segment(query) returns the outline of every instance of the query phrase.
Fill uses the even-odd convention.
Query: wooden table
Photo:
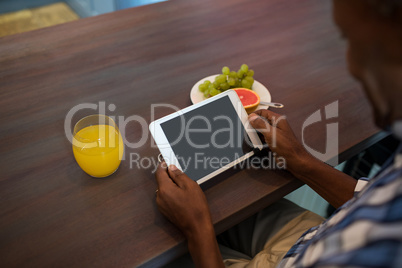
[[[0,38],[0,143],[2,175],[0,181],[0,267],[108,267],[159,266],[186,252],[184,236],[159,213],[155,204],[156,182],[151,168],[141,169],[130,165],[129,158],[122,163],[117,173],[107,179],[94,179],[85,174],[75,162],[70,144],[64,133],[64,120],[69,110],[81,103],[116,105],[115,112],[107,111],[109,115],[127,117],[134,115],[142,116],[148,124],[152,119],[151,104],[166,103],[182,108],[190,105],[189,92],[194,83],[206,76],[219,72],[224,64],[237,69],[243,62],[255,69],[255,78],[269,89],[275,101],[284,103],[286,107],[283,111],[300,139],[302,123],[314,112],[335,101],[339,100],[339,117],[309,126],[305,131],[305,141],[310,147],[325,151],[326,127],[327,122],[339,122],[339,152],[341,161],[380,138],[382,134],[374,127],[368,102],[359,86],[347,74],[344,57],[346,47],[339,39],[332,21],[330,1],[232,0],[173,0],[162,3],[125,10],[27,33]],[[244,170],[234,174],[206,191],[217,233],[221,232],[302,185],[285,171]],[[126,156],[137,154],[142,158],[156,159],[159,150],[151,146],[152,140],[149,135],[144,145],[137,149],[126,148]],[[142,133],[141,124],[132,122],[126,128],[126,139],[131,142],[139,141]],[[173,111],[168,109],[156,109],[156,119]],[[73,121],[87,113],[97,113],[88,109],[75,114]],[[335,150],[326,160],[337,155]]]

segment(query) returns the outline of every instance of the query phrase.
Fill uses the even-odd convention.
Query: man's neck
[[[398,120],[394,122],[392,126],[392,131],[395,137],[402,141],[402,120]]]

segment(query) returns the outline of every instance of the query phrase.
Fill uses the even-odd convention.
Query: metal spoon
[[[284,106],[284,105],[280,103],[268,102],[260,101],[261,106],[262,105],[265,105],[276,108],[283,108]]]

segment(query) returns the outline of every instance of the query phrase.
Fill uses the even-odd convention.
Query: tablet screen
[[[253,147],[249,137],[243,126],[241,121],[228,96],[226,96],[203,106],[160,124],[163,130],[169,143],[183,170],[190,178],[196,181],[230,163],[241,157],[245,154],[252,151]]]

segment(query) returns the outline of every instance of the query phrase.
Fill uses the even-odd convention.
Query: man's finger
[[[185,186],[188,182],[188,180],[192,180],[189,178],[180,170],[174,165],[170,165],[168,168],[168,172],[170,176],[170,177],[180,188],[184,188]]]
[[[282,115],[266,109],[262,109],[254,112],[249,115],[249,120],[253,115],[254,114],[260,116],[266,119],[272,126],[277,127],[281,129],[285,128],[287,123],[286,120],[286,116]]]
[[[158,188],[162,187],[167,184],[169,183],[173,183],[168,173],[167,167],[165,162],[160,162],[162,163],[159,163],[158,167],[155,173],[156,179],[158,184]]]
[[[274,112],[270,110],[266,109],[259,109],[261,110],[257,110],[252,113],[252,114],[256,114],[263,117],[268,118],[277,117],[281,116],[281,115]]]
[[[260,132],[265,135],[266,133],[271,131],[272,126],[271,125],[266,119],[265,117],[253,113],[249,115],[248,119],[251,126]]]

